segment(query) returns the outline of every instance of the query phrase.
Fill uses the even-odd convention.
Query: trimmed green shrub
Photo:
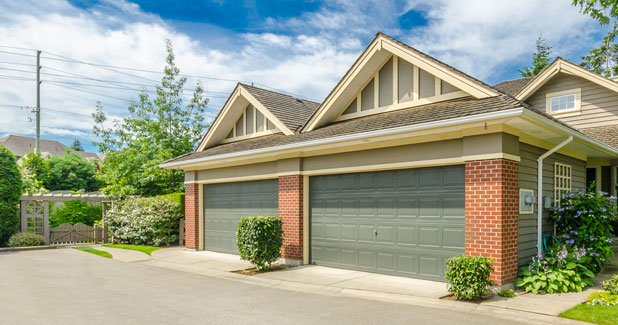
[[[172,199],[172,200],[180,205],[180,208],[184,215],[185,207],[185,193],[179,192],[180,193],[175,193],[160,195],[154,197],[168,197]]]
[[[618,306],[618,295],[613,293],[604,291],[605,292],[595,292],[591,294],[587,297],[586,302],[589,305],[612,306]]]
[[[277,216],[252,216],[242,218],[238,225],[236,233],[237,239],[237,244],[241,259],[248,261],[261,270],[265,270],[280,257],[280,250],[283,243],[283,231],[281,218]]]
[[[513,289],[507,289],[509,290],[504,290],[500,291],[497,295],[501,297],[510,298],[512,298],[516,296],[516,295]]]
[[[614,294],[618,295],[618,274],[616,274],[610,279],[603,282],[603,288],[604,290]]]
[[[589,258],[585,266],[596,274],[600,271],[614,253],[611,248],[613,241],[611,233],[613,229],[611,224],[616,218],[618,214],[616,205],[614,203],[615,197],[610,197],[605,193],[596,191],[593,184],[588,191],[583,189],[570,193],[565,193],[558,206],[553,208],[551,215],[554,219],[558,235],[562,235],[566,244],[585,249]]]
[[[22,181],[15,158],[11,151],[0,145],[0,246],[5,245],[11,236],[18,231],[19,221],[19,200],[22,193]]]
[[[471,300],[481,298],[485,296],[489,293],[489,289],[493,284],[489,277],[493,271],[492,260],[489,258],[481,256],[469,256],[459,255],[449,259],[446,264],[447,268],[445,275],[447,282],[447,287],[449,292],[455,295],[457,299],[464,300]]]
[[[8,241],[8,247],[19,247],[38,246],[42,246],[46,245],[45,238],[37,234],[31,233],[16,233],[12,235]]]
[[[50,227],[55,227],[65,223],[75,224],[80,222],[87,225],[92,226],[102,218],[102,208],[100,204],[90,204],[77,200],[65,201],[63,206],[56,208],[49,216]]]
[[[158,246],[162,244],[168,244],[177,241],[178,236],[179,220],[183,215],[180,209],[180,205],[168,197],[152,197],[150,198],[130,198],[123,201],[116,202],[113,207],[106,215],[106,219],[110,233],[113,237],[115,242],[132,244]]]

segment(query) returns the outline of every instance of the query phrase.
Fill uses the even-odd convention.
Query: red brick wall
[[[502,159],[492,159],[466,162],[465,169],[465,236],[466,246],[465,251],[467,255],[489,257],[493,259],[494,272],[490,278],[498,284],[506,284],[515,280],[517,272],[518,248],[518,163],[510,160]]]
[[[291,175],[289,176],[281,176],[278,180],[278,211],[283,223],[284,237],[284,242],[281,252],[282,256],[288,258],[303,259],[303,175]]]
[[[200,184],[185,184],[185,248],[198,249],[199,241],[199,188]]]

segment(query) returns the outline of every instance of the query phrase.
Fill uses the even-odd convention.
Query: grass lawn
[[[559,315],[561,317],[598,324],[605,325],[614,325],[618,324],[618,306],[590,306],[585,304],[581,304],[564,312]]]
[[[93,254],[101,256],[107,258],[112,258],[112,256],[110,253],[103,251],[95,249],[87,248],[75,248],[75,249]]]
[[[142,252],[146,254],[151,255],[151,253],[162,248],[156,247],[143,245],[139,245],[119,244],[107,244],[102,246],[106,247],[115,248],[121,249],[134,250]]]

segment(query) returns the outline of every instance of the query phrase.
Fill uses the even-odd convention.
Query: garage
[[[278,184],[277,179],[243,182],[212,184],[204,185],[204,248],[208,250],[226,253],[238,254],[235,232],[239,221],[242,217],[254,215],[278,215]]]
[[[465,252],[465,174],[463,165],[437,167],[345,174],[317,176],[310,177],[310,215],[311,261],[316,264],[372,272],[444,281],[445,261],[451,257]]]

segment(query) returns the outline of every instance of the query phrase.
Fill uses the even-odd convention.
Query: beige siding
[[[618,93],[612,91],[608,89],[580,77],[560,73],[554,77],[531,96],[526,102],[540,110],[546,111],[546,94],[574,89],[581,88],[581,114],[561,117],[556,115],[557,118],[577,128],[586,128],[611,125],[618,125]]]
[[[584,161],[558,154],[554,154],[544,160],[543,173],[543,195],[553,197],[554,175],[554,162],[572,165],[572,190],[585,187],[586,163]],[[519,264],[522,265],[528,262],[530,258],[537,253],[536,243],[537,239],[537,211],[535,205],[535,210],[533,214],[521,214],[519,217]],[[519,168],[519,187],[534,190],[536,196],[537,182],[537,158],[547,150],[522,143],[520,145],[520,154],[521,160]],[[543,231],[544,233],[553,231],[553,224],[549,219],[549,214],[545,211],[544,216]]]

